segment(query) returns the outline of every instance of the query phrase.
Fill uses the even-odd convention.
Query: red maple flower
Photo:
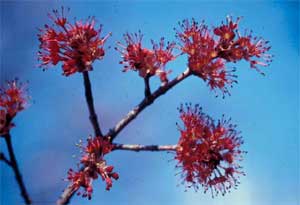
[[[72,182],[72,188],[75,190],[77,190],[83,187],[84,190],[82,194],[79,190],[76,195],[81,195],[84,197],[88,197],[90,200],[93,192],[92,182],[92,178],[88,175],[88,172],[81,171],[75,172],[71,169],[69,169],[68,173],[68,177],[67,179]]]
[[[161,38],[159,44],[152,41],[153,49],[142,48],[142,40],[143,36],[139,30],[139,33],[132,34],[126,33],[124,37],[126,44],[125,46],[119,42],[116,48],[122,55],[123,60],[119,62],[124,65],[124,72],[130,70],[138,71],[140,76],[143,78],[150,77],[154,75],[159,76],[162,82],[168,82],[167,75],[171,71],[166,71],[165,67],[168,62],[173,60],[177,57],[172,54],[175,44],[176,43],[168,43],[165,49],[164,38]]]
[[[251,67],[261,72],[257,67],[257,65],[267,66],[271,59],[272,56],[265,53],[271,48],[267,46],[268,42],[263,40],[264,39],[252,38],[251,34],[242,37],[237,30],[240,17],[234,23],[230,17],[227,18],[227,23],[213,29],[213,33],[204,22],[199,23],[192,19],[192,21],[186,20],[179,24],[181,28],[177,30],[177,37],[181,43],[181,50],[188,55],[188,65],[191,71],[196,75],[200,77],[205,81],[207,81],[212,90],[220,89],[223,93],[223,97],[225,93],[229,94],[227,86],[233,86],[231,85],[237,81],[235,79],[237,76],[233,74],[234,69],[227,70],[225,64],[227,62],[231,62],[235,63],[238,61],[243,59],[250,62]],[[262,59],[264,61],[259,61],[258,59]]]
[[[245,36],[241,36],[238,30],[238,23],[240,19],[238,17],[235,23],[229,15],[227,18],[227,24],[223,24],[220,26],[214,29],[214,34],[219,36],[219,41],[217,46],[218,56],[230,62],[236,62],[243,59],[250,62],[251,68],[254,68],[262,74],[264,74],[258,69],[257,65],[264,66],[268,66],[271,61],[272,55],[266,53],[272,48],[268,44],[269,42],[261,38],[255,37],[252,36],[252,31],[247,35],[245,31]]]
[[[2,135],[9,132],[9,130],[15,125],[12,123],[12,119],[16,116],[18,112],[22,111],[25,107],[29,99],[29,98],[26,93],[26,85],[21,83],[16,79],[17,80],[9,81],[7,83],[7,87],[0,88],[0,135]]]
[[[227,24],[222,24],[221,26],[217,27],[213,30],[215,35],[216,35],[220,37],[220,41],[225,42],[229,42],[233,40],[235,38],[236,34],[235,32],[238,26],[238,23],[240,19],[239,17],[236,22],[233,22],[231,18],[231,17],[228,16],[227,19]]]
[[[113,172],[113,166],[109,166],[104,159],[104,155],[108,153],[112,150],[112,145],[107,138],[99,137],[93,137],[95,138],[88,137],[87,144],[84,148],[81,144],[79,145],[83,150],[83,154],[79,162],[84,166],[84,169],[77,172],[74,172],[71,168],[68,172],[68,180],[72,182],[72,187],[75,191],[82,187],[84,189],[83,193],[79,192],[77,194],[82,196],[91,199],[92,194],[93,190],[92,185],[93,180],[97,179],[99,175],[106,184],[106,190],[110,190],[112,186],[112,179],[118,180],[119,176],[116,172]]]
[[[190,103],[185,109],[182,105],[179,109],[180,113],[180,117],[183,123],[183,128],[179,128],[181,135],[178,143],[178,147],[175,159],[178,160],[178,168],[182,169],[181,174],[188,187],[193,187],[198,191],[199,184],[203,186],[205,193],[209,188],[213,196],[219,193],[219,192],[224,195],[231,187],[235,187],[239,184],[238,179],[239,175],[244,174],[238,164],[238,161],[242,160],[242,152],[240,149],[241,144],[243,144],[243,140],[239,135],[240,133],[235,130],[236,126],[231,124],[229,120],[225,120],[224,117],[216,123],[212,119],[212,118],[203,113],[201,108],[197,104],[194,108]]]
[[[62,63],[63,75],[68,76],[77,72],[82,72],[92,70],[92,63],[96,60],[102,59],[105,53],[103,47],[106,40],[112,34],[108,33],[105,37],[100,37],[102,30],[102,25],[95,29],[95,18],[90,18],[84,22],[80,21],[76,21],[73,24],[69,22],[64,13],[64,8],[62,7],[61,15],[57,10],[52,11],[54,15],[49,14],[50,19],[55,23],[51,26],[46,24],[44,28],[40,30],[40,34],[38,34],[40,44],[40,48],[38,54],[38,58],[41,62],[40,67],[46,68],[50,65],[55,65],[60,62]]]
[[[180,24],[182,31],[177,31],[177,36],[182,42],[181,48],[182,52],[188,54],[188,66],[194,74],[206,81],[212,90],[220,89],[224,95],[225,93],[229,93],[227,88],[228,84],[230,86],[235,82],[234,78],[237,77],[232,73],[236,70],[226,70],[225,61],[219,58],[216,50],[217,42],[209,32],[207,27],[204,23],[198,24],[194,19],[190,22],[185,20]]]

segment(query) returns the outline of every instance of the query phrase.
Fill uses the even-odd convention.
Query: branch
[[[84,85],[85,89],[85,95],[88,108],[90,114],[89,118],[93,127],[95,136],[99,136],[102,137],[103,135],[101,131],[97,116],[96,112],[95,112],[93,96],[92,91],[91,84],[88,71],[84,71],[86,72],[83,72]],[[59,205],[63,205],[68,204],[70,200],[77,190],[71,185],[73,184],[69,184],[67,188],[65,189],[60,197],[57,201],[56,203]]]
[[[134,119],[135,119],[137,115],[147,107],[153,103],[156,99],[165,93],[187,77],[192,74],[188,67],[184,72],[179,75],[174,79],[166,84],[163,85],[157,89],[154,93],[150,94],[150,96],[146,97],[132,110],[120,121],[117,123],[115,127],[110,130],[106,136],[109,136],[111,141],[115,140],[114,139],[119,133],[124,128]],[[74,194],[77,190],[76,190],[72,188],[72,184],[69,184],[67,188],[64,191],[57,202],[57,205],[67,205]],[[90,93],[91,94],[90,82],[89,81],[88,74],[83,73],[83,74],[85,81],[88,81]],[[90,117],[92,123],[95,128],[93,121],[91,119],[95,119]],[[90,103],[93,107],[93,101],[91,98],[91,103]],[[123,145],[125,146],[124,150],[128,150],[130,149],[125,149],[127,145]],[[87,86],[85,82],[86,91],[87,90]],[[87,98],[88,105],[89,105],[88,96]],[[94,124],[97,125],[98,122]],[[151,148],[154,149],[154,147]],[[95,135],[98,136],[100,135]]]
[[[59,205],[64,205],[69,204],[70,200],[77,190],[74,188],[72,183],[70,183],[66,189],[64,191],[60,197],[57,201],[56,204]]]
[[[110,129],[110,130],[107,135],[111,138],[112,142],[116,136],[133,120],[137,117],[137,115],[147,107],[153,103],[157,98],[164,94],[180,82],[189,76],[191,73],[189,69],[188,69],[182,73],[174,79],[166,84],[160,87],[152,94],[148,97],[146,97],[132,110],[122,119],[118,122],[114,128]]]
[[[120,144],[114,143],[113,146],[113,150],[118,150],[133,151],[137,152],[142,151],[176,151],[177,147],[177,145],[148,145],[128,144]],[[78,190],[75,190],[71,183],[64,191],[57,202],[58,205],[63,205],[68,204],[71,198],[75,193]]]
[[[25,202],[25,204],[31,204],[31,200],[29,196],[24,183],[22,179],[22,176],[18,167],[18,165],[15,156],[11,140],[11,135],[8,133],[4,135],[4,136],[6,143],[8,151],[10,158],[10,163],[13,170],[15,174],[15,177],[21,191],[21,194]]]
[[[4,154],[4,153],[1,152],[0,155],[0,160],[1,160],[9,166],[11,166],[11,162],[8,160]]]
[[[88,107],[90,115],[89,118],[93,127],[95,135],[95,136],[99,136],[102,137],[103,135],[100,128],[98,121],[96,112],[95,111],[93,97],[92,93],[91,84],[89,77],[89,75],[87,71],[86,71],[84,72],[83,73],[84,84],[85,90],[85,94],[86,100]]]
[[[114,143],[113,146],[113,150],[120,150],[133,151],[137,152],[142,151],[176,151],[177,147],[177,145],[148,145],[130,144],[120,144]]]

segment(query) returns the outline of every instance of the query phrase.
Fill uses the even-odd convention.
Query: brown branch
[[[64,205],[69,204],[70,200],[77,190],[74,188],[72,184],[69,184],[67,188],[65,189],[63,193],[57,201],[56,204],[59,205]]]
[[[142,151],[176,151],[177,147],[177,145],[148,145],[130,144],[120,144],[114,143],[113,146],[113,150],[120,150],[133,151],[137,152]]]
[[[94,106],[94,103],[92,91],[91,84],[88,71],[84,71],[86,72],[83,72],[84,85],[85,89],[85,93],[86,101],[87,103],[90,116],[89,118],[93,127],[95,136],[99,136],[102,137],[103,135],[101,131],[97,116]],[[71,198],[77,190],[71,185],[73,184],[69,184],[69,185],[64,191],[56,203],[59,205],[61,205],[68,204]]]
[[[25,202],[25,204],[31,204],[31,200],[27,191],[24,183],[22,179],[22,176],[19,169],[14,152],[11,140],[11,135],[8,133],[4,135],[4,136],[6,143],[10,159],[11,166],[15,174],[15,177],[21,191],[21,194]]]
[[[133,151],[137,152],[142,151],[176,151],[177,147],[177,145],[148,145],[128,144],[120,144],[114,143],[113,146],[113,150],[118,150]],[[67,188],[64,191],[57,202],[57,205],[64,205],[69,203],[71,201],[70,200],[77,190],[71,185],[73,184],[69,184]]]
[[[188,69],[186,70],[171,81],[165,84],[160,87],[153,93],[150,96],[146,97],[132,110],[121,120],[117,123],[115,127],[110,130],[106,136],[109,136],[111,141],[113,141],[116,136],[133,120],[137,117],[137,115],[147,107],[153,103],[156,99],[165,93],[187,77],[192,74],[190,70]],[[72,189],[72,184],[69,184],[67,188],[64,191],[57,202],[57,205],[65,205],[69,203],[71,198],[77,190],[73,188]],[[87,73],[86,75],[84,71],[83,75],[85,80],[85,84],[86,90],[88,89],[91,95],[91,88],[89,79]],[[92,99],[88,100],[89,99],[87,96],[87,91],[86,93],[87,101],[90,109],[90,105],[91,103],[93,109],[93,101]],[[97,117],[92,118],[90,117],[91,121],[94,127],[99,123],[98,122],[92,121],[92,119],[97,119]],[[86,80],[87,82],[88,85],[86,85]],[[96,116],[96,114],[93,115]],[[95,135],[98,136],[100,135]],[[130,149],[125,149],[128,150]]]
[[[116,136],[133,120],[137,117],[137,115],[147,107],[153,103],[157,98],[164,94],[180,82],[190,75],[191,75],[191,71],[188,69],[182,73],[174,79],[158,88],[157,90],[148,97],[146,97],[132,110],[122,119],[118,122],[114,128],[110,129],[110,130],[107,135],[111,138],[112,142]]]
[[[88,71],[84,71],[86,72],[83,72],[84,85],[85,89],[85,94],[86,100],[88,107],[90,116],[89,117],[90,120],[93,127],[95,136],[99,136],[102,137],[103,135],[100,128],[96,112],[95,111],[93,98],[91,84],[89,77]]]
[[[4,153],[1,152],[0,155],[0,160],[1,160],[9,166],[11,166],[11,162],[8,160],[4,154]]]

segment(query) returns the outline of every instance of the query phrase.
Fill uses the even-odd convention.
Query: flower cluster
[[[250,62],[251,67],[262,73],[257,67],[257,65],[265,66],[269,65],[272,56],[266,53],[270,48],[267,44],[269,43],[260,38],[254,37],[250,34],[246,34],[245,36],[241,36],[237,29],[238,27],[239,17],[235,23],[229,16],[227,19],[227,23],[213,29],[213,33],[209,30],[207,25],[202,22],[200,24],[193,19],[192,21],[184,20],[180,25],[180,29],[177,30],[177,37],[181,43],[181,50],[188,55],[188,66],[194,74],[200,77],[205,81],[207,81],[212,90],[219,89],[224,93],[222,94],[228,93],[227,85],[231,86],[237,80],[233,80],[237,77],[233,73],[234,69],[227,70],[225,66],[226,61],[235,63],[243,59]],[[262,58],[262,61],[257,60]]]
[[[95,137],[93,138],[89,137],[87,141],[86,147],[84,147],[80,144],[79,146],[83,149],[83,155],[80,161],[84,168],[80,171],[76,172],[71,169],[68,172],[68,180],[72,182],[72,187],[75,191],[82,187],[84,189],[83,193],[77,192],[78,195],[82,195],[84,197],[88,197],[90,200],[93,190],[92,184],[93,180],[97,179],[99,175],[106,184],[106,190],[110,190],[112,186],[112,179],[117,180],[119,177],[117,173],[113,171],[114,166],[107,165],[104,159],[104,155],[108,153],[112,150],[112,146],[108,139],[101,137]]]
[[[209,188],[213,195],[220,193],[225,194],[232,187],[236,187],[238,183],[238,179],[239,175],[244,174],[238,164],[238,161],[242,160],[243,151],[240,150],[240,147],[243,142],[237,131],[235,130],[236,126],[231,124],[229,120],[224,120],[224,117],[216,123],[212,119],[212,118],[203,113],[201,108],[197,105],[193,107],[189,104],[185,109],[182,105],[180,108],[180,117],[183,123],[183,128],[179,128],[181,133],[180,140],[179,138],[177,153],[175,159],[178,160],[178,168],[182,169],[181,176],[182,174],[183,179],[188,185],[188,187],[193,187],[197,190],[199,188],[198,184],[202,185],[206,192]]]
[[[29,98],[26,94],[26,85],[20,83],[17,79],[12,81],[7,82],[7,87],[1,88],[0,91],[0,135],[2,135],[9,132],[9,131],[14,125],[11,120],[16,116],[18,112],[22,111],[25,107]]]
[[[54,24],[52,25],[45,25],[38,35],[40,43],[40,48],[38,54],[38,58],[41,62],[40,67],[47,68],[50,64],[55,65],[60,62],[62,63],[63,75],[68,76],[77,72],[82,72],[92,70],[92,63],[98,59],[102,59],[105,53],[103,47],[105,42],[110,35],[110,33],[104,37],[100,37],[102,26],[95,28],[95,22],[94,18],[89,18],[86,22],[78,21],[73,24],[69,22],[64,13],[64,8],[62,7],[61,15],[57,10],[53,10],[53,15],[49,14],[49,16],[52,20]]]
[[[168,43],[165,49],[165,43],[163,37],[158,44],[152,41],[153,49],[142,48],[142,40],[143,36],[140,31],[139,33],[132,34],[126,33],[124,37],[126,44],[125,46],[119,42],[116,48],[122,55],[123,59],[119,64],[124,64],[124,71],[132,70],[137,71],[142,78],[147,78],[155,75],[159,76],[162,82],[168,82],[167,75],[170,71],[166,71],[165,67],[168,62],[173,60],[177,57],[172,54],[175,44],[176,43]]]
[[[217,27],[213,31],[215,35],[219,37],[218,44],[216,49],[220,57],[230,62],[236,62],[243,59],[249,62],[251,67],[256,69],[258,71],[263,74],[257,67],[259,65],[264,66],[268,66],[271,61],[271,55],[267,54],[271,47],[268,45],[268,41],[266,41],[261,38],[253,37],[251,31],[249,34],[245,34],[245,36],[241,36],[237,29],[240,18],[234,23],[231,17],[227,17],[227,24],[222,24],[221,26]],[[261,61],[257,60],[261,58]]]

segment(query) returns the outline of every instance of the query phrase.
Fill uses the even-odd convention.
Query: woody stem
[[[22,177],[21,173],[19,169],[18,165],[14,152],[13,145],[12,147],[11,135],[8,133],[4,135],[4,137],[7,147],[10,159],[10,165],[13,170],[15,174],[15,177],[21,191],[21,194],[25,202],[25,204],[31,204],[31,200],[27,191],[24,183]]]
[[[144,79],[145,89],[144,93],[145,97],[145,98],[149,98],[151,95],[151,90],[150,86],[149,79],[150,78],[148,74]]]
[[[95,136],[99,136],[102,137],[103,135],[101,131],[97,116],[96,112],[95,112],[93,96],[92,91],[91,84],[88,71],[84,71],[83,74],[84,84],[86,101],[87,103],[90,116],[89,117],[91,123],[93,127]]]
[[[105,136],[108,136],[111,141],[112,142],[119,133],[143,111],[147,107],[152,104],[155,100],[164,94],[176,85],[192,74],[192,73],[188,67],[186,70],[171,81],[161,86],[154,92],[148,96],[147,96],[132,110],[111,129]],[[77,190],[70,184],[69,184],[62,194],[57,202],[58,205],[65,205],[69,203],[71,198]],[[88,74],[84,72],[83,75],[85,80],[86,96],[91,116],[94,110],[93,109],[93,100],[91,94],[91,88],[89,79]],[[156,148],[158,152],[159,151],[163,151],[161,147],[150,146],[140,147],[130,147],[133,149],[129,149],[128,145],[124,146],[117,146],[117,149],[130,150],[139,151],[138,149],[141,148],[140,152],[141,151],[151,150],[151,148],[154,152]],[[92,123],[95,129],[98,122],[94,120],[98,117],[90,118]],[[174,151],[174,147],[170,147],[171,150]],[[95,114],[93,116],[97,116]]]
[[[10,163],[9,159],[6,159],[8,158],[4,155],[5,154],[1,152],[0,155],[0,160],[1,160],[9,166],[11,166],[11,161]]]
[[[111,129],[110,130],[107,135],[111,138],[112,142],[116,136],[133,120],[137,117],[139,113],[141,113],[144,109],[150,105],[158,98],[164,94],[180,82],[186,78],[190,75],[191,75],[191,71],[188,69],[186,70],[171,81],[159,87],[157,90],[147,97],[144,98],[133,110],[129,111],[127,115],[123,118]]]
[[[120,150],[133,151],[137,152],[142,151],[176,151],[177,147],[177,145],[149,145],[131,144],[120,144],[114,143],[113,146],[113,150]]]

